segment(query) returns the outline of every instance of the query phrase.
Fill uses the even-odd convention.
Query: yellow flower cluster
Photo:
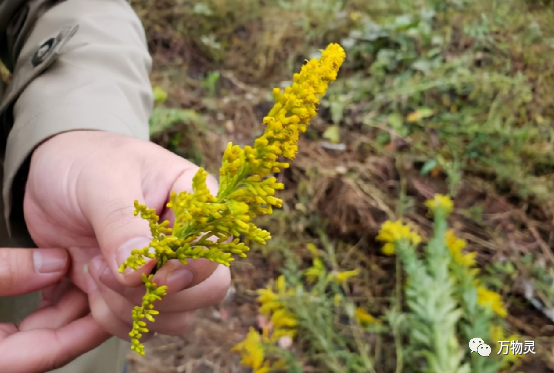
[[[500,317],[505,318],[507,315],[507,311],[504,305],[501,295],[482,286],[479,286],[477,289],[478,303],[484,306],[489,308]]]
[[[233,347],[232,350],[241,354],[241,365],[252,368],[252,373],[267,373],[273,370],[275,370],[284,366],[284,362],[280,361],[273,363],[266,359],[263,343],[264,343],[262,336],[254,328],[250,328],[248,333],[245,339]]]
[[[261,314],[269,318],[270,323],[263,328],[262,334],[258,333],[255,329],[251,328],[245,339],[241,342],[234,346],[232,350],[240,353],[242,358],[241,364],[251,368],[254,373],[264,373],[284,367],[286,365],[282,360],[278,360],[272,363],[266,357],[264,351],[264,344],[273,344],[283,337],[293,338],[297,332],[297,321],[294,315],[288,311],[285,305],[285,297],[294,295],[294,289],[287,289],[284,276],[279,276],[276,281],[274,288],[269,286],[265,289],[258,290],[259,295],[258,300],[261,304],[259,310]]]
[[[132,312],[133,320],[139,320],[133,323],[133,327],[129,335],[131,338],[131,349],[144,356],[144,347],[140,342],[140,338],[142,337],[142,333],[147,333],[148,331],[145,322],[141,320],[146,319],[152,322],[154,321],[153,315],[159,314],[159,312],[153,309],[154,307],[153,302],[161,299],[167,292],[167,286],[158,286],[152,281],[153,275],[142,274],[142,278],[146,288],[146,293],[142,300],[141,306],[135,306]]]
[[[328,273],[323,263],[320,258],[317,257],[312,260],[312,266],[308,268],[304,271],[304,275],[308,284],[313,284],[322,279],[333,282],[339,285],[343,285],[351,278],[356,276],[360,273],[359,269],[350,270],[346,271],[335,271]]]
[[[136,270],[145,264],[146,258],[156,259],[156,269],[161,268],[168,260],[177,259],[186,266],[188,259],[202,258],[229,266],[236,256],[245,258],[249,248],[243,241],[253,241],[262,244],[271,238],[270,233],[257,227],[252,221],[258,214],[271,214],[273,207],[282,207],[282,201],[274,196],[277,190],[285,188],[273,175],[290,165],[284,159],[294,159],[298,150],[297,145],[300,133],[305,131],[311,120],[316,114],[320,98],[324,95],[330,82],[336,79],[338,71],[345,58],[345,52],[339,44],[330,44],[322,53],[321,58],[308,61],[294,77],[292,85],[283,91],[277,88],[273,92],[276,103],[262,122],[266,127],[262,136],[254,141],[253,146],[242,147],[229,143],[223,155],[220,171],[220,188],[216,196],[212,195],[206,184],[207,172],[201,167],[193,178],[192,192],[171,193],[170,200],[167,206],[175,213],[175,221],[172,228],[169,221],[159,222],[159,218],[154,209],[149,209],[135,201],[135,214],[150,222],[152,240],[148,246],[134,250],[129,258],[120,267],[121,272],[128,267]],[[153,293],[160,299],[162,293],[148,276],[147,290],[141,311],[133,312],[132,338],[139,341],[141,333],[147,331],[143,318],[151,318],[154,312],[145,313],[145,304],[152,311],[151,303],[145,303]],[[144,354],[143,346],[138,342],[132,344],[138,353]]]
[[[457,237],[451,229],[446,232],[446,244],[456,264],[460,265],[467,272],[463,272],[467,276],[477,276],[479,273],[479,269],[474,267],[476,263],[475,258],[476,253],[474,252],[464,254],[462,251],[466,246],[466,241]],[[473,282],[477,292],[478,302],[481,306],[489,308],[500,317],[505,318],[507,314],[501,295],[484,287],[476,277]]]
[[[487,308],[493,311],[493,313],[502,318],[506,317],[508,313],[506,309],[501,295],[486,288],[477,277],[479,273],[479,269],[475,267],[476,263],[475,258],[476,252],[465,253],[461,252],[466,248],[466,241],[457,237],[451,229],[446,232],[446,244],[452,256],[454,263],[458,270],[457,277],[464,276],[468,284],[477,294],[477,304],[481,307]],[[516,340],[517,336],[504,337],[504,331],[502,326],[498,325],[491,325],[490,330],[491,340],[497,343],[497,341]],[[510,350],[508,355],[502,355],[502,367],[518,362],[519,356],[513,354]],[[500,345],[496,347],[500,350]]]
[[[306,282],[309,284],[314,284],[324,276],[326,275],[326,270],[324,265],[320,258],[314,258],[312,262],[312,266],[308,268],[304,271],[304,275],[306,278]]]
[[[382,226],[376,239],[381,242],[385,243],[381,250],[386,255],[393,255],[395,252],[395,243],[402,240],[408,240],[413,245],[417,245],[421,242],[421,238],[417,233],[413,232],[409,226],[404,224],[399,221],[386,221]],[[458,260],[473,264],[475,254],[463,254],[462,251],[465,247],[465,241],[457,239],[450,230],[446,235],[447,245],[455,259]],[[440,194],[436,194],[433,199],[428,200],[424,203],[433,213],[439,209],[445,212],[446,217],[452,212],[454,207],[453,202],[449,197]]]
[[[355,270],[341,271],[337,271],[330,274],[330,280],[340,285],[342,285],[346,283],[348,279],[349,279],[356,276],[360,273],[360,269],[353,269]]]
[[[364,326],[373,324],[374,325],[379,325],[383,323],[379,320],[375,318],[364,309],[361,307],[357,307],[355,312],[355,316],[356,320],[360,323],[360,325]]]
[[[381,227],[380,231],[376,239],[381,242],[386,242],[382,249],[382,252],[387,255],[392,255],[395,251],[395,243],[399,241],[405,240],[409,241],[413,245],[418,245],[421,241],[421,237],[416,233],[412,231],[408,225],[404,225],[401,221],[386,221]]]
[[[446,216],[450,215],[454,208],[453,202],[450,197],[439,194],[435,194],[433,199],[431,199],[425,202],[425,206],[428,207],[434,214],[439,209],[443,210]]]
[[[519,338],[519,336],[514,334],[507,336],[505,335],[503,326],[498,325],[492,325],[490,329],[491,340],[495,343],[496,347],[495,350],[500,352],[502,346],[498,341],[517,341]],[[517,364],[522,360],[522,356],[514,353],[513,349],[508,349],[507,354],[504,355],[505,349],[504,349],[502,355],[501,353],[502,363],[501,368],[505,368],[512,364]]]
[[[287,168],[289,163],[276,161],[281,156],[290,159],[294,159],[298,150],[297,145],[300,132],[305,132],[311,118],[315,116],[320,97],[324,95],[330,82],[336,79],[338,71],[344,60],[345,56],[344,50],[337,44],[330,44],[319,59],[313,59],[307,62],[301,69],[300,73],[294,74],[292,85],[283,91],[275,87],[273,93],[276,103],[262,122],[267,126],[265,133],[255,141],[253,147],[245,146],[244,153],[247,160],[247,169],[252,172],[262,177],[280,171],[280,168]],[[224,172],[221,176],[229,177],[232,173]],[[238,167],[232,167],[233,172]]]
[[[288,296],[294,295],[294,289],[287,289],[284,275],[282,275],[277,278],[275,285],[275,291],[270,285],[265,289],[258,290],[259,295],[258,300],[260,304],[259,312],[263,315],[270,318],[272,331],[267,331],[267,342],[276,342],[282,337],[286,336],[292,338],[297,334],[297,321],[295,315],[288,311],[284,299]]]
[[[476,252],[465,253],[464,255],[463,251],[466,246],[466,241],[457,237],[452,229],[446,232],[446,244],[455,262],[465,267],[473,267],[475,264],[475,260]]]

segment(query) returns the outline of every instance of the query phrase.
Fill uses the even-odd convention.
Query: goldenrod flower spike
[[[282,207],[282,201],[275,197],[276,191],[285,188],[273,175],[288,167],[287,159],[291,160],[295,158],[298,148],[297,144],[300,134],[305,131],[311,120],[316,114],[320,98],[324,95],[330,82],[336,79],[338,71],[346,56],[342,47],[337,44],[330,44],[322,53],[321,58],[308,61],[294,77],[292,85],[284,90],[274,89],[275,104],[263,121],[266,128],[261,137],[257,138],[252,146],[242,147],[229,143],[223,155],[220,171],[220,188],[217,195],[212,195],[206,184],[207,172],[201,167],[193,178],[193,192],[171,193],[167,207],[172,209],[175,215],[174,227],[169,227],[169,221],[160,222],[155,210],[135,202],[135,213],[149,222],[152,238],[149,246],[136,249],[120,268],[121,273],[128,267],[136,270],[145,264],[146,258],[157,259],[156,269],[161,268],[168,260],[177,259],[186,266],[188,259],[204,258],[228,266],[237,257],[246,257],[249,247],[239,238],[264,244],[271,237],[269,232],[259,228],[251,221],[258,215],[272,213],[274,207]],[[144,348],[140,342],[141,334],[149,331],[145,320],[152,322],[156,313],[152,303],[165,295],[165,287],[158,287],[152,280],[153,275],[142,277],[147,289],[141,306],[137,306],[133,312],[132,349],[140,354],[144,354]],[[280,322],[290,325],[289,315],[277,314]]]

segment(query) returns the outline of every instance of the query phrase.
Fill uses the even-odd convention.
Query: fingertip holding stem
[[[151,239],[146,237],[134,237],[126,242],[117,249],[116,256],[116,265],[118,270],[122,264],[127,261],[132,254],[133,250],[138,249],[142,249],[150,246]],[[149,258],[145,258],[148,263],[151,259]],[[128,268],[122,273],[129,273],[125,271],[130,269]]]
[[[102,264],[102,257],[95,257],[88,263],[84,265],[83,270],[85,276],[86,282],[87,294],[90,294],[96,291],[98,287],[94,278],[94,274],[98,272]]]
[[[176,289],[181,290],[187,287],[192,282],[193,278],[193,272],[185,268],[179,268],[172,272],[167,275],[166,282],[169,284],[173,284]]]
[[[182,290],[188,287],[193,281],[194,275],[192,271],[177,260],[170,260],[164,264],[164,266],[154,275],[153,281],[158,285],[164,285],[168,286],[168,293],[174,293]]]
[[[145,257],[145,264],[143,265],[136,271],[128,267],[121,272],[120,269],[123,263],[127,261],[132,254],[133,250],[137,249],[140,250],[150,246],[151,238],[143,237],[134,237],[126,242],[118,248],[115,254],[115,264],[114,268],[115,270],[114,274],[119,278],[122,283],[129,285],[139,282],[142,275],[142,273],[151,273],[154,263],[154,259]]]

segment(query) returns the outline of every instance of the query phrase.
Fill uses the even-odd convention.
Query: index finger
[[[66,274],[69,267],[69,258],[67,252],[62,249],[34,249],[12,248],[0,248],[0,296],[9,296],[25,294],[38,290],[43,289],[57,282]]]

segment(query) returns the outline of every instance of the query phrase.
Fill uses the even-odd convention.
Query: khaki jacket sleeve
[[[54,5],[37,17],[28,34],[15,61],[11,82],[6,95],[18,95],[13,101],[13,126],[9,132],[5,154],[3,196],[7,222],[10,214],[13,183],[15,175],[36,146],[50,137],[66,131],[79,130],[100,130],[113,132],[147,140],[149,136],[148,121],[153,105],[153,98],[149,78],[151,62],[142,25],[136,14],[125,0],[68,0]],[[47,66],[37,74],[36,67],[47,54],[51,55]],[[24,87],[19,93],[17,87]]]

